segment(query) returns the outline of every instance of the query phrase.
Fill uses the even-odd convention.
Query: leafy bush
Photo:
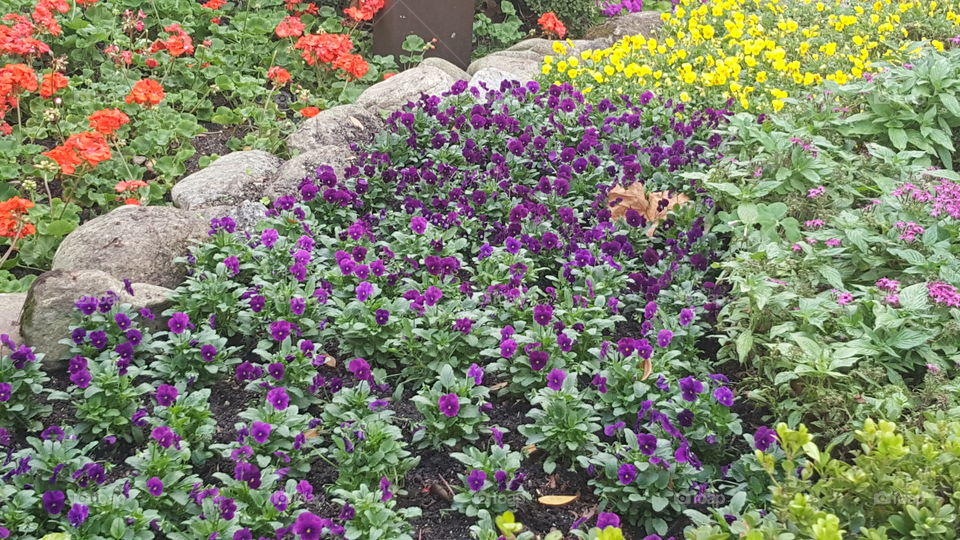
[[[850,85],[845,94],[861,98],[854,102],[862,111],[845,119],[848,125],[842,133],[866,136],[873,141],[900,151],[914,149],[924,152],[946,169],[953,169],[953,155],[960,131],[960,102],[956,97],[960,83],[960,53],[952,51],[943,55],[931,52],[911,64],[900,67],[890,66],[884,76]]]
[[[778,425],[776,431],[779,447],[756,451],[756,459],[771,478],[771,512],[764,514],[743,505],[744,497],[735,498],[732,506],[717,510],[712,517],[695,511],[688,512],[700,526],[688,535],[692,539],[737,537],[750,529],[765,536],[791,534],[824,538],[837,538],[846,533],[874,539],[889,538],[954,538],[956,534],[954,509],[960,501],[956,488],[960,483],[957,464],[960,457],[960,424],[942,415],[924,421],[922,429],[908,429],[899,433],[894,423],[867,419],[854,435],[860,448],[848,463],[830,457],[830,447],[822,452],[804,426],[792,431],[784,424]]]

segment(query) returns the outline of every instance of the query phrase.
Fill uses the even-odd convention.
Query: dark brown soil
[[[221,156],[231,152],[228,143],[232,138],[242,138],[248,133],[255,129],[250,126],[243,125],[235,126],[225,126],[209,123],[202,123],[203,127],[208,130],[191,139],[191,143],[197,152],[184,163],[186,170],[184,175],[189,175],[201,169],[199,162],[202,157],[214,155]]]

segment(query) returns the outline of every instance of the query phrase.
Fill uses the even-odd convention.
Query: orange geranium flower
[[[332,63],[338,58],[344,55],[349,54],[353,47],[353,43],[348,35],[324,33],[325,34],[308,34],[301,37],[294,46],[294,48],[302,51],[301,56],[309,65],[313,65],[318,61],[325,63]]]
[[[95,132],[82,132],[69,136],[65,144],[72,145],[83,160],[92,167],[103,161],[109,160],[112,155],[107,142],[103,134]]]
[[[59,145],[48,151],[41,154],[50,158],[56,162],[63,173],[69,175],[75,173],[76,167],[83,162],[74,149],[65,145]]]
[[[10,93],[17,94],[23,91],[32,92],[37,91],[39,85],[37,79],[35,71],[26,64],[19,63],[17,64],[8,64],[0,69],[0,88],[6,87],[10,89]]]
[[[91,167],[95,167],[99,163],[110,159],[112,155],[107,142],[103,134],[96,132],[82,132],[69,136],[63,144],[43,153],[43,155],[49,157],[57,162],[64,174],[72,174],[76,173],[76,167],[85,163]]]
[[[565,26],[557,17],[554,12],[546,12],[538,19],[538,23],[545,33],[554,35],[562,39],[566,35],[567,31]]]
[[[173,24],[163,28],[169,35],[166,40],[154,42],[151,46],[150,53],[155,53],[160,50],[166,50],[171,56],[176,57],[186,54],[189,55],[194,53],[194,48],[191,36],[182,29],[179,24]]]
[[[216,10],[226,4],[226,0],[209,0],[203,4],[202,3],[202,7],[213,10]]]
[[[130,120],[128,116],[118,109],[103,109],[95,112],[88,117],[91,128],[100,133],[107,136],[111,135],[122,126],[130,122]]]
[[[4,237],[11,238],[15,237],[19,238],[36,233],[34,225],[27,223],[25,218],[30,208],[35,206],[32,201],[15,196],[7,200],[0,203],[0,237]]]
[[[279,66],[273,66],[267,70],[267,77],[272,80],[274,85],[278,87],[287,84],[291,79],[290,73],[285,69]]]
[[[354,2],[354,5],[347,8],[344,11],[350,18],[356,21],[368,21],[373,19],[374,15],[384,7],[384,0],[359,0]]]
[[[22,56],[30,56],[44,54],[51,51],[50,47],[43,42],[33,37],[35,26],[31,20],[21,14],[11,13],[3,16],[0,20],[12,22],[10,26],[0,24],[0,53]]]
[[[306,25],[302,22],[298,16],[287,16],[278,24],[275,30],[276,35],[281,38],[292,37],[298,37],[302,35]]]
[[[131,205],[140,206],[141,204],[140,200],[136,198],[128,198],[124,200],[124,204],[129,205]]]
[[[44,98],[50,98],[61,89],[66,88],[69,83],[69,78],[58,72],[54,72],[52,73],[47,73],[42,76],[42,81],[39,88],[39,95]]]
[[[354,78],[359,79],[363,77],[369,70],[369,65],[360,54],[344,54],[335,59],[333,66],[347,72]]]
[[[63,13],[67,13],[70,8],[67,0],[38,0],[34,7],[31,17],[35,23],[45,28],[50,34],[55,36],[61,34],[61,27],[54,17],[54,12]]]
[[[303,116],[307,118],[311,118],[315,116],[321,112],[319,108],[314,106],[308,106],[300,109],[299,113]]]
[[[142,187],[147,187],[147,183],[141,180],[132,180],[128,181],[120,181],[115,185],[115,189],[118,193],[122,193],[128,191],[134,191]]]
[[[135,84],[126,98],[126,103],[136,103],[147,106],[153,106],[159,104],[163,99],[165,95],[162,85],[158,82],[152,79],[142,79]]]

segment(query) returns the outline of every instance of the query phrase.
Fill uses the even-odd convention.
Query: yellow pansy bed
[[[828,2],[805,0],[680,0],[672,13],[661,14],[664,24],[656,38],[627,37],[607,49],[587,51],[576,57],[563,56],[567,49],[559,43],[555,48],[557,55],[544,58],[543,75],[548,82],[571,82],[582,91],[608,96],[652,90],[663,96],[717,106],[732,98],[745,110],[781,110],[785,99],[807,96],[811,88],[827,79],[842,84],[880,69],[879,62],[908,62],[922,51],[922,41],[942,50],[950,38],[960,33],[960,1],[837,0]]]

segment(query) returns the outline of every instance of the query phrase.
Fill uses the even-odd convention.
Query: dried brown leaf
[[[652,363],[650,359],[644,359],[642,365],[643,370],[643,374],[640,380],[642,381],[648,379],[652,373]]]
[[[548,506],[564,506],[576,501],[579,497],[579,493],[575,495],[548,495],[539,497],[538,502],[543,505]]]

